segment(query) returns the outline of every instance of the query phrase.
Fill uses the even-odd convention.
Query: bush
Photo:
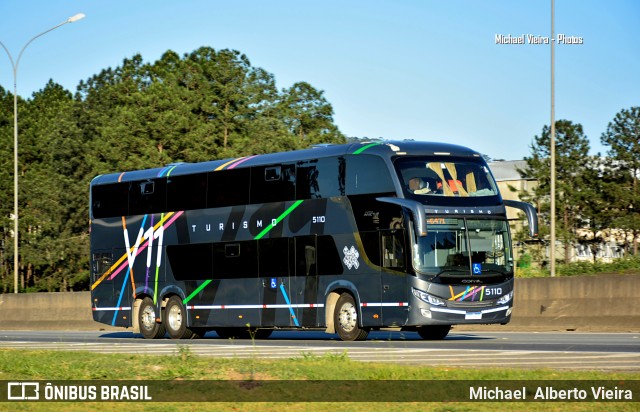
[[[627,274],[640,274],[640,256],[631,256],[613,260],[612,263],[584,261],[574,262],[567,264],[559,263],[556,268],[556,276],[563,276],[595,275],[604,273]],[[528,267],[519,267],[515,276],[524,278],[541,277],[545,277],[550,276],[550,272],[547,266],[543,269]]]

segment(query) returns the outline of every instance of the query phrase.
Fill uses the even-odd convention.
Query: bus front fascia
[[[388,197],[381,197],[376,199],[376,201],[398,205],[410,211],[413,217],[413,221],[415,233],[419,236],[427,236],[427,222],[425,212],[425,205],[414,200],[402,198]],[[532,238],[537,238],[538,234],[538,222],[537,213],[535,209],[531,204],[524,202],[512,200],[504,200],[504,206],[515,208],[522,210],[525,214],[528,222],[529,234]]]

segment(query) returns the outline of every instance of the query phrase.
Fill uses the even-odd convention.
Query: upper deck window
[[[424,199],[424,196],[457,197],[479,197],[496,196],[499,192],[487,166],[483,162],[466,159],[444,158],[411,157],[398,159],[395,164],[406,197],[418,200]]]

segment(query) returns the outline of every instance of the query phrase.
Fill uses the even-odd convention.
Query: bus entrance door
[[[292,314],[296,312],[292,306],[290,261],[291,261],[293,239],[283,238],[259,239],[260,294],[261,310],[261,326],[267,327],[274,326],[285,327],[296,326]]]
[[[386,326],[396,327],[404,325],[407,319],[406,284],[407,280],[406,273],[406,266],[407,262],[405,242],[404,229],[381,230],[382,272],[381,270],[382,292],[382,299],[383,305],[382,310],[383,316],[383,321]]]
[[[310,236],[303,236],[294,238],[295,248],[294,252],[295,260],[295,277],[293,281],[294,286],[292,289],[295,293],[294,301],[295,301],[297,321],[295,326],[304,327],[316,327],[318,324],[318,311],[317,307],[318,292],[317,261],[318,257],[317,248],[317,236],[312,235]]]

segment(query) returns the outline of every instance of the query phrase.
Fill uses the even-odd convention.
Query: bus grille
[[[482,308],[491,307],[495,305],[495,301],[446,301],[447,307],[456,308]]]

